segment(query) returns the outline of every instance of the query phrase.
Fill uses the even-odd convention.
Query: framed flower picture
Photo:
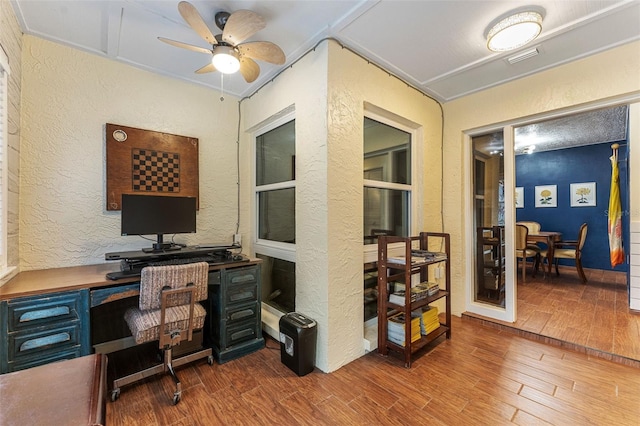
[[[557,207],[557,185],[543,185],[541,186],[535,186],[535,207],[538,208],[553,207]]]
[[[589,207],[596,206],[596,182],[586,182],[584,183],[574,183],[570,184],[571,203],[571,207]]]

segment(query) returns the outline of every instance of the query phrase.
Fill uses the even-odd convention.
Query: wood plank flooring
[[[640,369],[526,339],[507,331],[485,326],[474,320],[453,317],[452,340],[441,339],[439,344],[429,348],[407,370],[398,358],[370,353],[327,375],[317,370],[301,378],[280,362],[279,344],[268,337],[267,347],[236,360],[211,366],[202,361],[178,369],[183,385],[182,401],[176,406],[171,405],[173,382],[169,376],[150,378],[139,384],[123,388],[119,400],[107,403],[107,418],[110,425],[399,425],[419,424],[440,425],[638,425],[640,418]]]
[[[526,283],[521,283],[521,273],[518,274],[517,321],[512,324],[465,313],[470,317],[482,320],[488,325],[493,325],[506,330],[510,330],[524,336],[630,365],[640,366],[640,312],[631,311],[628,306],[628,299],[626,273],[620,272],[596,270],[585,270],[588,280],[586,285],[582,284],[574,267],[561,267],[559,277],[553,271],[551,275],[546,277],[539,273],[535,278],[527,274]]]

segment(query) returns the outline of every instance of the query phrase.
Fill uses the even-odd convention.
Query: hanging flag
[[[610,259],[612,268],[620,264],[624,264],[624,253],[622,237],[622,213],[620,197],[618,161],[618,150],[617,147],[613,149],[613,154],[610,158],[612,167],[610,194],[608,214],[608,231],[610,251]]]

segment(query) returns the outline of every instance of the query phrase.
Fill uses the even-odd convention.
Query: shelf
[[[450,238],[448,233],[421,232],[419,236],[407,237],[379,236],[378,243],[378,349],[380,354],[387,355],[389,351],[399,353],[403,358],[406,367],[410,367],[415,354],[444,334],[448,340],[451,336],[450,265]],[[391,283],[398,283],[405,286],[405,290],[413,288],[413,277],[419,275],[419,283],[430,282],[429,275],[430,271],[438,277],[435,282],[442,286],[443,279],[445,288],[440,288],[436,294],[411,302],[411,291],[405,291],[405,302],[401,304],[389,302],[389,295],[393,290]],[[426,335],[421,335],[419,339],[411,342],[411,337],[417,337],[412,329],[412,313],[444,298],[445,311],[438,313],[438,328]],[[404,346],[388,339],[388,318],[399,312],[403,313],[405,319],[403,325],[405,335],[403,340],[408,343]],[[407,259],[412,257],[412,251],[416,250],[425,252],[436,253],[437,258],[409,265],[389,261],[389,251],[397,253],[401,248],[404,254],[394,258],[403,257]],[[437,325],[430,318],[425,319],[433,325]],[[433,247],[438,247],[437,251],[433,251]],[[436,268],[429,267],[438,264]]]

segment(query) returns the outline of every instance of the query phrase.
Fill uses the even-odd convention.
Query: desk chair
[[[173,378],[176,385],[176,390],[173,396],[173,405],[177,404],[181,398],[181,384],[174,370],[175,367],[206,357],[210,366],[214,363],[211,348],[201,350],[172,360],[172,348],[182,341],[192,341],[193,331],[203,328],[206,313],[205,308],[196,302],[207,299],[208,271],[209,265],[205,262],[187,264],[145,267],[141,272],[139,307],[127,309],[124,316],[137,345],[157,340],[163,353],[163,363],[115,380],[111,396],[113,402],[119,397],[121,387],[141,380],[156,374],[169,372]]]
[[[581,256],[583,247],[586,239],[588,227],[587,223],[583,223],[579,229],[577,241],[562,241],[555,243],[553,255],[555,266],[556,274],[559,275],[558,265],[558,261],[560,258],[565,259],[573,259],[578,273],[584,284],[587,284],[587,279],[582,267]],[[546,258],[547,250],[543,250],[541,253],[542,259]]]
[[[526,262],[528,258],[532,258],[532,261],[534,268],[532,276],[535,276],[538,266],[540,262],[541,250],[536,246],[529,245],[527,241],[528,235],[528,227],[517,223],[516,228],[515,255],[517,259],[522,259],[521,265],[522,269],[522,278],[523,284],[526,280]]]

